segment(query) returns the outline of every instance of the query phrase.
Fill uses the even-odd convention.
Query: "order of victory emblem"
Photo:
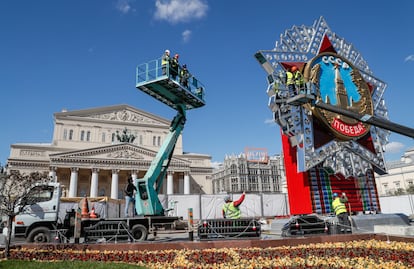
[[[331,105],[363,115],[373,115],[373,108],[369,86],[362,77],[358,69],[344,58],[332,52],[326,52],[318,55],[307,64],[304,72],[309,81],[315,84],[316,96],[324,102]],[[338,138],[344,140],[348,140],[362,137],[368,133],[370,128],[369,124],[329,111],[317,108],[313,108],[315,116],[319,118],[333,133]]]

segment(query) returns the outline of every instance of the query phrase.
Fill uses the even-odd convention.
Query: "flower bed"
[[[209,268],[268,268],[362,268],[366,269],[375,268],[414,268],[414,243],[374,240],[347,241],[346,242],[322,243],[293,246],[286,246],[262,248],[234,248],[165,250],[153,251],[131,250],[125,251],[107,250],[103,251],[86,249],[82,250],[49,249],[27,248],[15,249],[11,250],[11,259],[48,261],[65,260],[78,260],[111,261],[134,264],[156,269],[169,268],[173,269],[196,268],[202,269]]]

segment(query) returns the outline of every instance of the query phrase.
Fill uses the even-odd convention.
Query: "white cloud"
[[[414,61],[414,55],[410,55],[406,57],[405,59],[406,63],[408,61]]]
[[[391,142],[386,145],[385,146],[385,152],[391,154],[399,153],[400,152],[404,149],[405,145],[399,142]]]
[[[271,125],[275,124],[275,123],[274,119],[265,119],[264,123],[267,124]]]
[[[184,42],[188,42],[190,38],[192,33],[191,30],[186,30],[182,33],[182,37]]]
[[[208,9],[208,5],[202,0],[156,0],[155,7],[156,5],[156,10],[154,15],[156,19],[163,20],[171,23],[186,22],[190,21],[193,19],[197,19],[201,18],[205,16]]]
[[[116,4],[116,8],[122,13],[126,14],[131,11],[132,8],[131,7],[130,2],[133,0],[118,0]]]

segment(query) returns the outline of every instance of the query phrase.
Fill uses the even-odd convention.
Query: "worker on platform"
[[[289,94],[289,96],[293,96],[297,94],[296,89],[294,76],[294,72],[295,72],[297,68],[296,66],[291,66],[293,67],[288,68],[286,72],[286,84],[288,88]]]
[[[187,66],[188,65],[184,64],[181,69],[180,72],[179,76],[180,78],[180,84],[186,88],[188,88],[188,82],[190,75],[190,74],[188,71]]]
[[[179,60],[178,62],[179,56],[179,54],[175,54],[173,58],[170,61],[170,75],[175,81],[178,74]]]
[[[286,73],[286,83],[288,87],[290,97],[297,94],[300,93],[305,93],[306,91],[304,78],[297,66],[292,66]]]
[[[292,69],[294,70],[293,72],[296,90],[296,93],[300,93],[302,94],[306,93],[305,81],[303,75],[300,71],[296,66],[293,66]]]
[[[167,49],[166,49],[162,57],[161,63],[162,67],[162,75],[167,75],[167,70],[170,60],[170,51]]]
[[[128,182],[126,186],[124,191],[125,193],[125,217],[129,217],[129,208],[132,203],[132,216],[135,216],[135,195],[137,190],[134,184],[133,185],[133,181],[132,177],[128,177]]]
[[[239,199],[235,201],[234,202],[228,194],[225,198],[224,197],[225,203],[222,208],[222,212],[223,218],[234,219],[240,219],[241,217],[241,211],[239,208],[240,204],[241,205],[245,198],[245,192],[243,192],[243,193]]]
[[[347,203],[348,199],[345,193],[344,193],[339,197],[337,193],[333,193],[333,198],[332,207],[334,211],[336,216],[337,216],[340,230],[341,233],[349,232],[353,231],[351,229],[351,224],[349,220],[349,216],[345,203]]]

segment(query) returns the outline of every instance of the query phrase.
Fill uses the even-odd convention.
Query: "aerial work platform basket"
[[[136,75],[136,88],[137,88],[158,100],[177,110],[179,105],[180,106],[184,105],[186,110],[201,107],[205,105],[204,97],[205,93],[204,91],[205,87],[197,78],[191,75],[188,79],[188,84],[187,86],[180,84],[180,76],[181,66],[178,67],[178,71],[176,77],[172,76],[173,73],[169,65],[162,66],[161,62],[161,58],[144,63],[137,66]]]

